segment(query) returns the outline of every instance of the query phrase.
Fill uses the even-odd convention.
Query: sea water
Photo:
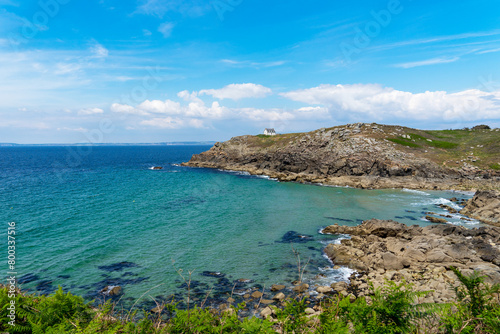
[[[366,190],[282,182],[238,172],[228,172],[211,169],[180,167],[180,163],[189,160],[192,155],[207,150],[208,146],[23,147],[0,147],[0,236],[6,257],[8,222],[16,222],[16,270],[21,288],[48,294],[59,286],[90,299],[98,299],[100,290],[109,285],[121,285],[126,300],[133,301],[146,293],[165,297],[185,291],[184,279],[193,281],[197,286],[224,292],[237,279],[243,279],[261,288],[280,283],[288,284],[299,277],[297,259],[301,259],[301,269],[305,269],[303,279],[311,284],[325,284],[346,279],[351,272],[345,268],[335,269],[321,252],[327,243],[339,241],[340,236],[322,235],[319,230],[332,224],[356,225],[369,218],[392,219],[407,224],[429,225],[423,217],[427,211],[448,214],[437,205],[444,204],[459,208],[450,198],[470,198],[472,194],[438,191],[392,190]],[[476,221],[464,221],[455,213],[450,223],[472,227],[481,225]],[[235,293],[244,293],[251,285],[242,287]],[[6,275],[8,266],[5,262],[1,269]],[[152,166],[162,166],[162,170],[152,170]]]

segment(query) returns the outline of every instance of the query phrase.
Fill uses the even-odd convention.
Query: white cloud
[[[91,48],[90,46],[90,51],[92,54],[91,58],[107,58],[109,54],[109,50],[100,44],[96,42]]]
[[[82,69],[82,65],[77,63],[57,63],[55,66],[54,73],[57,75],[73,74],[78,72]],[[43,67],[40,66],[40,64],[33,64],[33,68],[39,71],[40,72],[46,72]]]
[[[234,67],[242,67],[261,68],[265,68],[276,67],[284,65],[287,62],[282,60],[277,61],[265,62],[260,62],[250,61],[246,60],[240,61],[229,59],[223,59],[219,61],[221,62]]]
[[[494,49],[485,50],[478,52],[476,53],[478,54],[482,54],[493,53],[500,52],[500,48],[496,48]]]
[[[181,108],[180,103],[169,100],[162,101],[158,100],[154,100],[152,101],[146,100],[136,107],[145,112],[164,114],[168,114],[172,115],[181,113]]]
[[[426,92],[416,94],[374,84],[357,84],[355,85],[322,85],[313,88],[288,92],[281,95],[292,100],[314,105],[319,105],[327,108],[332,115],[347,115],[358,117],[368,117],[375,120],[391,120],[395,118],[418,120],[434,120],[438,118],[449,121],[454,120],[476,120],[500,118],[500,91],[488,93],[475,89],[450,94],[444,91]]]
[[[184,121],[182,119],[169,117],[164,117],[166,118],[154,118],[149,120],[145,120],[140,123],[144,125],[161,128],[165,128],[174,129],[182,127],[184,125]]]
[[[304,119],[313,119],[317,120],[324,119],[330,119],[331,117],[328,108],[322,107],[303,107],[294,111],[294,113],[297,118]]]
[[[167,38],[171,36],[172,31],[174,27],[174,24],[171,22],[165,22],[159,25],[161,26],[158,27],[158,31],[162,34],[164,38]]]
[[[65,131],[76,132],[85,133],[89,131],[88,129],[81,127],[75,128],[67,127],[63,127],[61,128],[57,128],[57,131]]]
[[[294,119],[295,117],[291,112],[285,111],[281,109],[263,109],[247,108],[243,108],[239,110],[239,114],[245,118],[249,119],[253,121],[286,121]]]
[[[132,106],[124,104],[114,103],[113,103],[109,109],[113,112],[126,114],[142,116],[147,116],[150,114],[149,113],[143,110],[135,108]]]
[[[101,114],[104,113],[103,109],[97,108],[86,108],[78,111],[78,114],[83,115]]]
[[[226,99],[238,100],[244,98],[263,98],[272,93],[271,89],[258,84],[248,83],[242,84],[231,84],[224,87],[220,89],[214,89],[202,90],[198,93],[201,95],[210,95],[216,98],[221,100]]]
[[[151,36],[152,34],[152,32],[146,29],[143,29],[142,31],[144,36]]]
[[[453,57],[451,58],[434,58],[421,61],[403,63],[394,65],[394,67],[405,68],[405,69],[423,66],[433,65],[438,64],[451,63],[459,60],[461,58],[457,57]]]

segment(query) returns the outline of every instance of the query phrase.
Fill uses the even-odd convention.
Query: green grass
[[[421,140],[426,140],[428,139],[422,136],[417,134],[411,133],[412,134],[407,134],[412,138],[410,139]]]
[[[397,137],[399,138],[388,138],[388,140],[397,144],[403,145],[405,146],[417,148],[421,147],[421,146],[413,142],[409,141],[408,140],[401,137]]]
[[[500,164],[496,163],[495,164],[491,164],[489,167],[494,170],[500,170]]]
[[[431,146],[438,148],[449,149],[453,149],[459,146],[459,144],[450,142],[433,140],[432,142],[428,142],[428,145]]]

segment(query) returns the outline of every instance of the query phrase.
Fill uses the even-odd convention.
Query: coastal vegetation
[[[405,282],[386,281],[384,286],[377,288],[371,287],[372,293],[368,296],[354,298],[338,294],[332,295],[313,307],[305,296],[300,294],[283,302],[281,307],[269,307],[270,313],[263,316],[239,317],[239,312],[246,307],[244,303],[229,307],[221,311],[196,305],[186,309],[179,309],[176,304],[159,305],[154,311],[130,311],[119,309],[114,304],[107,302],[96,307],[91,303],[85,303],[82,297],[63,292],[62,287],[53,294],[47,296],[30,294],[18,291],[14,299],[10,298],[8,289],[4,286],[0,290],[1,323],[0,331],[12,333],[284,333],[500,333],[500,285],[487,285],[478,271],[466,276],[458,269],[452,268],[461,284],[455,288],[455,300],[449,303],[437,304],[424,303],[420,301],[428,292],[414,290],[412,285]],[[15,326],[9,325],[9,304],[15,299],[16,315]]]

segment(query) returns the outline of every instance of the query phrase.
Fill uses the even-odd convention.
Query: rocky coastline
[[[425,138],[421,135],[409,134],[418,130],[394,126],[387,126],[375,124],[356,123],[327,129],[322,129],[306,133],[281,135],[272,137],[266,136],[241,136],[222,143],[218,142],[207,151],[193,156],[189,162],[183,163],[184,166],[214,168],[225,170],[244,171],[254,175],[265,175],[280,181],[316,183],[327,185],[374,189],[379,188],[397,188],[443,190],[454,190],[500,189],[500,171],[482,168],[470,164],[477,159],[446,160],[441,157],[448,151],[434,146],[416,149],[394,143],[392,137],[407,138]],[[425,143],[435,143],[432,139],[426,139]],[[419,146],[408,140],[407,145]]]
[[[450,288],[459,284],[457,277],[450,268],[454,267],[460,269],[465,275],[477,271],[485,276],[485,282],[491,284],[500,283],[500,227],[484,227],[468,229],[463,227],[443,224],[420,227],[416,225],[408,226],[394,221],[370,219],[355,227],[334,225],[326,227],[322,232],[328,234],[348,234],[351,238],[342,240],[340,244],[330,244],[323,250],[334,264],[347,266],[358,271],[350,277],[350,285],[335,283],[331,287],[345,295],[352,294],[353,298],[370,295],[369,281],[376,288],[382,286],[385,280],[400,281],[404,279],[408,284],[413,284],[417,291],[433,291],[421,302],[438,303],[449,302],[454,296],[454,291]]]

